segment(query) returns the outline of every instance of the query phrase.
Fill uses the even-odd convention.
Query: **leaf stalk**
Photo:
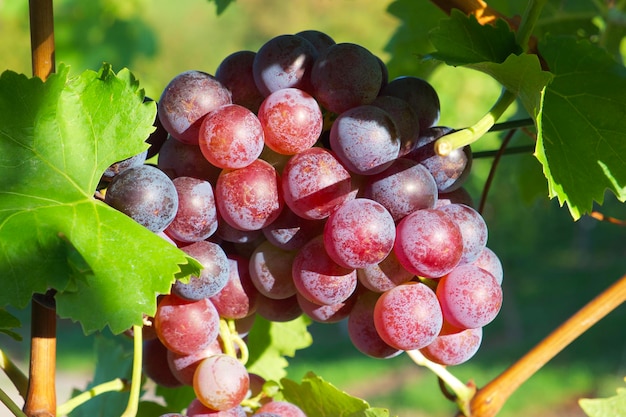
[[[101,394],[109,392],[121,392],[129,388],[129,384],[121,378],[116,378],[116,379],[97,385],[77,395],[64,403],[57,408],[57,415],[60,416],[67,415],[73,411],[76,408],[85,403],[89,400]]]
[[[141,392],[142,378],[142,351],[143,347],[142,336],[142,328],[138,325],[133,325],[133,362],[130,391],[130,395],[127,406],[121,417],[136,417]]]

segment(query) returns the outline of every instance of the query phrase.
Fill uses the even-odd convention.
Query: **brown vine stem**
[[[31,343],[28,390],[23,410],[28,417],[54,417],[56,413],[56,390],[55,383],[56,361],[56,311],[54,307],[46,306],[33,299],[32,304],[31,333]],[[53,11],[52,0],[29,0],[31,46],[31,54],[33,75],[45,81],[55,70],[55,57]]]
[[[470,403],[471,417],[492,417],[497,414],[511,395],[527,380],[574,340],[616,308],[626,301],[626,274],[616,282],[577,312],[519,360],[501,374],[479,390]]]

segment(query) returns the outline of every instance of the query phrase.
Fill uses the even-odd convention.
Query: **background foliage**
[[[126,0],[57,0],[55,12],[57,61],[69,64],[73,73],[99,68],[103,60],[112,63],[116,71],[124,67],[130,68],[150,97],[158,98],[164,85],[177,73],[194,68],[212,72],[227,54],[243,49],[254,50],[272,36],[312,28],[328,32],[335,40],[360,43],[389,63],[391,77],[406,74],[427,76],[439,93],[442,103],[442,124],[459,128],[471,124],[486,112],[499,94],[499,86],[486,75],[466,69],[441,66],[432,61],[420,62],[420,55],[434,50],[426,35],[445,15],[428,1],[401,0],[388,3],[363,0],[327,1],[237,0],[216,17],[215,5],[202,0]],[[498,319],[486,329],[483,347],[471,362],[455,370],[462,379],[475,378],[478,385],[491,379],[596,294],[624,273],[624,229],[586,217],[573,222],[566,208],[547,198],[548,188],[537,159],[528,154],[505,157],[499,166],[484,214],[490,230],[489,246],[501,256],[505,270],[505,303]],[[447,416],[455,408],[439,394],[434,377],[410,366],[403,356],[386,362],[366,359],[352,348],[341,325],[312,326],[314,346],[298,353],[290,363],[290,376],[298,381],[309,369],[376,406],[390,407],[393,413],[403,416]],[[501,414],[505,416],[537,415],[582,415],[574,402],[578,397],[612,395],[626,372],[626,342],[623,331],[626,309],[621,307],[574,343],[516,393]],[[624,29],[612,24],[610,31],[602,31],[612,22],[597,5],[601,2],[550,1],[538,26],[539,33],[565,31],[607,46],[615,57],[619,56]],[[7,69],[30,74],[27,2],[0,1],[0,72]],[[63,322],[59,342],[59,367],[91,366],[93,339],[84,340],[78,326]],[[484,185],[492,159],[476,160],[468,189],[477,200]],[[499,0],[489,4],[507,15],[521,14],[524,2]],[[617,217],[623,217],[623,205],[608,193],[601,212]],[[501,136],[490,133],[474,147],[475,151],[497,149]],[[526,135],[518,134],[509,146],[533,143]],[[24,343],[14,346],[17,353],[27,352]],[[514,106],[505,117],[514,117],[520,110]],[[28,310],[16,312],[26,320]]]

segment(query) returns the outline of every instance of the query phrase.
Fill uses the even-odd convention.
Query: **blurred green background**
[[[134,72],[149,97],[157,99],[168,81],[183,70],[198,69],[213,73],[223,58],[241,49],[256,50],[272,36],[309,29],[323,30],[339,42],[360,43],[389,64],[390,75],[426,75],[438,92],[442,103],[440,124],[459,128],[475,122],[489,109],[499,94],[499,86],[487,76],[468,70],[421,63],[419,56],[430,51],[425,33],[445,16],[428,1],[418,0],[427,26],[408,28],[388,10],[390,2],[365,0],[293,0],[237,0],[218,16],[214,4],[203,0],[56,0],[55,9],[56,61],[71,65],[73,74],[88,69],[97,70],[104,60],[118,70],[126,66]],[[565,207],[547,199],[546,183],[539,164],[530,154],[504,156],[491,186],[484,214],[490,231],[489,246],[500,256],[504,266],[504,306],[498,318],[485,329],[483,346],[472,361],[451,370],[463,380],[473,380],[480,386],[490,380],[626,271],[625,228],[585,217],[574,223]],[[291,360],[290,376],[298,380],[309,369],[352,394],[366,399],[374,406],[388,407],[395,416],[452,416],[456,408],[443,397],[432,374],[413,365],[405,355],[386,361],[365,358],[350,345],[343,323],[332,325],[313,325],[314,345]],[[500,416],[583,416],[575,401],[580,397],[613,395],[626,374],[626,308],[622,306],[573,343],[515,393]],[[0,0],[0,69],[31,74],[27,1]],[[82,337],[79,326],[62,320],[58,347],[60,384],[82,389],[94,367],[90,338]],[[477,203],[480,197],[493,159],[476,159],[467,187]],[[605,204],[598,208],[607,216],[626,217],[623,205],[607,194]],[[502,134],[489,134],[472,148],[476,151],[498,149]],[[27,359],[27,341],[17,345],[3,338],[23,364]],[[391,39],[414,51],[410,56],[395,56]],[[532,138],[518,133],[509,146],[532,144]],[[407,1],[396,1],[391,10],[401,14]],[[515,2],[506,2],[503,12],[515,14]],[[504,117],[521,117],[513,107]],[[18,313],[28,320],[28,311]]]

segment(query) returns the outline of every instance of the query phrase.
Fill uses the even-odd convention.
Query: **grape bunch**
[[[186,416],[305,416],[297,406],[262,396],[263,378],[247,372],[242,359],[246,335],[257,316],[276,322],[290,321],[304,314],[316,322],[333,323],[346,320],[349,338],[358,350],[374,358],[391,358],[405,351],[419,350],[428,359],[444,365],[457,365],[470,359],[481,345],[482,329],[496,317],[502,304],[502,265],[497,255],[487,247],[488,227],[463,186],[471,170],[472,154],[469,145],[442,157],[434,152],[434,141],[454,130],[438,124],[441,106],[435,89],[422,78],[403,76],[390,80],[384,62],[365,48],[354,43],[337,43],[325,33],[310,30],[271,38],[257,51],[238,51],[226,57],[213,74],[193,69],[176,75],[165,88],[158,102],[158,116],[148,152],[112,166],[105,176],[104,201],[197,259],[204,267],[200,275],[174,283],[169,294],[160,295],[155,316],[147,318],[144,371],[151,378],[163,386],[191,385],[197,397],[188,407]],[[155,156],[157,163],[147,163],[147,155]]]

